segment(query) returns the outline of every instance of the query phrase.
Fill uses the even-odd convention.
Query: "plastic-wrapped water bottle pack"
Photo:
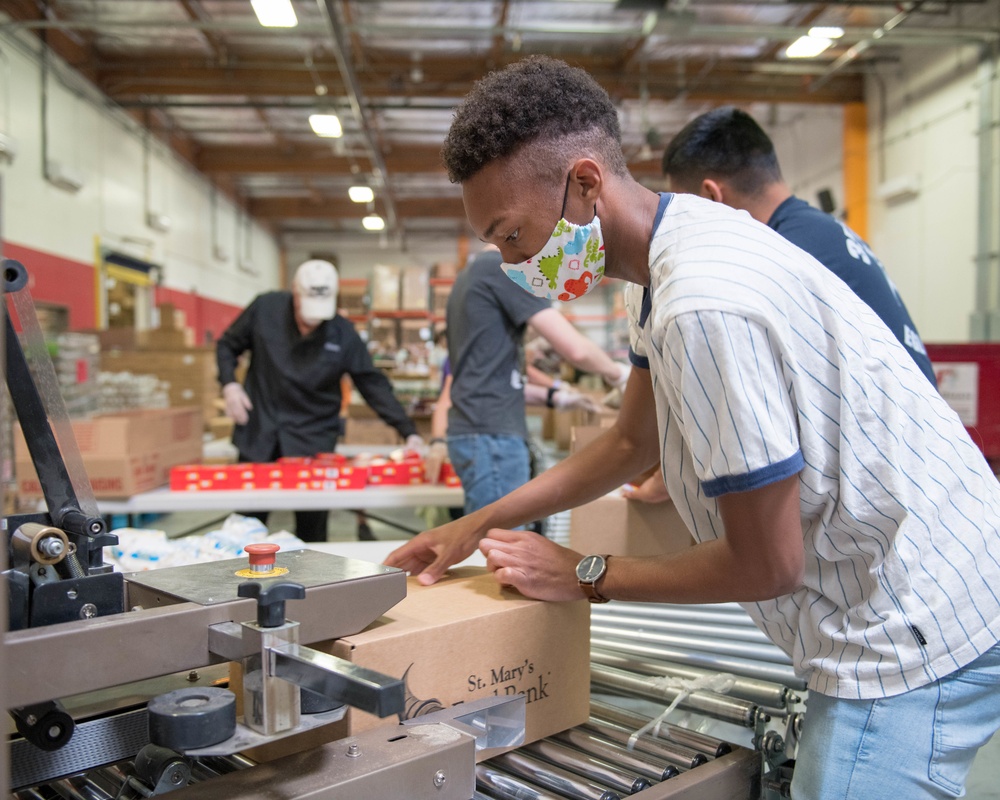
[[[105,548],[105,561],[114,564],[119,571],[127,573],[211,561],[245,557],[243,548],[250,543],[269,542],[278,543],[283,551],[304,548],[305,542],[289,532],[281,531],[271,534],[263,523],[253,517],[231,514],[224,522],[221,528],[206,533],[170,539],[163,531],[153,529],[121,528],[113,531],[119,538],[119,544]]]

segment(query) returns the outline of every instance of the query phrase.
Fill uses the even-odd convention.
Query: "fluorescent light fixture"
[[[819,55],[832,45],[832,39],[820,38],[809,36],[802,36],[791,44],[785,51],[785,55],[789,58],[811,58]]]
[[[375,213],[364,217],[362,220],[362,224],[365,229],[369,231],[382,231],[385,227],[385,222],[383,218]]]
[[[251,0],[252,6],[260,24],[266,27],[277,27],[288,28],[297,26],[298,21],[290,0]]]
[[[340,138],[343,133],[342,127],[339,118],[336,114],[328,113],[316,113],[309,116],[309,123],[312,129],[318,136],[328,138]]]
[[[369,186],[351,186],[348,191],[350,199],[356,203],[368,203],[373,201],[374,197],[374,192]]]
[[[808,34],[811,38],[828,39],[838,39],[843,37],[844,31],[842,27],[826,26],[817,26],[809,29]]]

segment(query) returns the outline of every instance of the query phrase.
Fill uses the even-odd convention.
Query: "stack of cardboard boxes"
[[[97,498],[122,498],[158,487],[169,482],[171,467],[200,460],[202,452],[202,419],[198,409],[191,407],[137,411],[72,421],[73,435],[82,458],[83,466]],[[24,436],[19,429],[15,429],[14,450],[18,497],[24,499],[39,497],[42,492]]]
[[[219,396],[215,350],[211,347],[193,347],[193,331],[185,325],[183,314],[168,303],[160,306],[160,326],[155,329],[134,333],[131,347],[121,333],[117,335],[116,344],[110,345],[110,339],[102,346],[101,367],[102,372],[123,372],[152,375],[169,384],[169,403],[171,408],[195,406],[200,410],[203,427],[208,428],[211,421],[219,416],[216,401]]]

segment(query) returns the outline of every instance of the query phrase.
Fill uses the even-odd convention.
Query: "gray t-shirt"
[[[523,389],[523,362],[522,339],[527,322],[537,313],[550,307],[549,301],[529,294],[512,282],[500,269],[501,257],[497,251],[478,254],[456,280],[447,306],[448,348],[453,377],[451,392],[452,406],[449,413],[449,435],[476,434],[509,435],[527,438]]]

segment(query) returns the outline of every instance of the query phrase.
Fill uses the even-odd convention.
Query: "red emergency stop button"
[[[276,554],[280,548],[279,544],[269,543],[247,544],[244,549],[249,555],[249,562],[251,571],[256,572],[270,572],[275,569],[276,559]]]

